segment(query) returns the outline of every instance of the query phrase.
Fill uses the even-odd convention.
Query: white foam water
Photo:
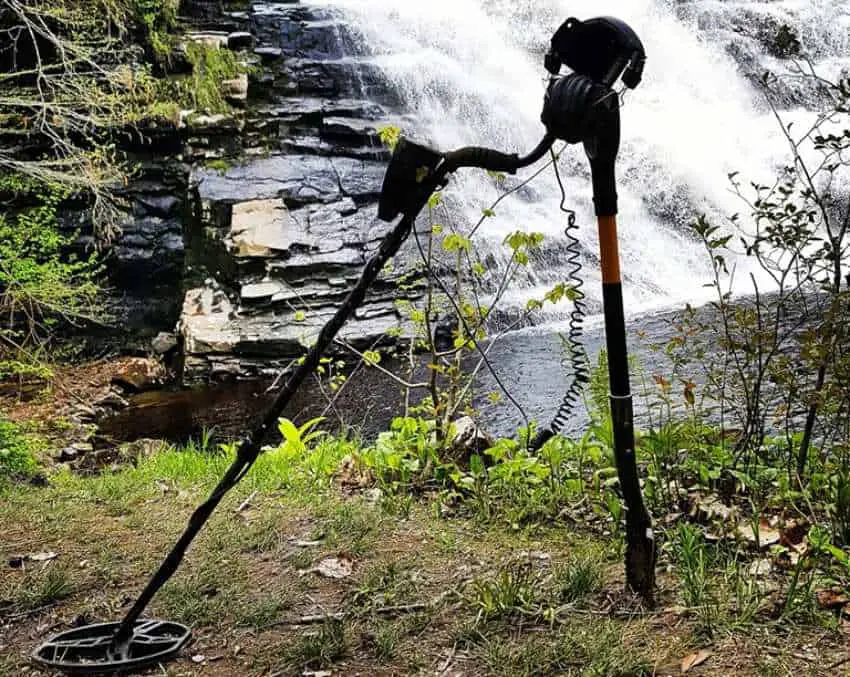
[[[552,33],[568,17],[616,16],[628,22],[643,39],[648,56],[644,82],[636,91],[626,93],[623,111],[623,141],[619,159],[620,237],[628,314],[708,299],[709,259],[689,232],[686,224],[703,211],[716,220],[747,209],[731,189],[728,174],[738,172],[749,181],[767,181],[787,159],[787,145],[773,116],[726,48],[739,11],[765,12],[771,21],[793,23],[829,72],[845,69],[850,61],[850,15],[844,0],[779,1],[771,4],[701,0],[684,4],[667,0],[327,0],[321,3],[337,9],[364,44],[364,50],[401,94],[406,110],[417,121],[407,134],[443,150],[473,143],[523,153],[534,147],[544,131],[539,119],[546,77],[541,61]],[[476,237],[478,248],[502,266],[507,259],[501,243],[506,233],[521,229],[543,232],[551,243],[563,239],[564,217],[559,210],[560,195],[552,171],[547,171],[528,190],[504,200]],[[588,294],[598,298],[598,272],[593,262],[597,246],[588,170],[580,146],[566,149],[562,163],[569,206],[576,210],[585,252]],[[465,170],[453,177],[449,194],[459,225],[474,223],[500,193],[493,180],[482,172]],[[511,290],[504,303],[518,307],[562,274],[556,262],[536,263]],[[802,121],[809,113],[802,107],[786,113]]]

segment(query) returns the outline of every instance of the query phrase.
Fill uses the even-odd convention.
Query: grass
[[[556,566],[553,573],[553,585],[556,598],[560,601],[566,603],[572,603],[580,601],[601,588],[604,582],[604,570],[602,565],[604,558],[599,550],[592,550],[588,552],[574,554],[564,563]]]
[[[0,420],[0,484],[7,481],[11,478],[18,477],[30,478],[39,471],[38,454],[43,450],[44,444],[43,440],[38,436],[28,432],[18,425],[9,421]]]
[[[296,666],[303,669],[313,668],[318,670],[332,665],[348,654],[349,650],[345,624],[342,620],[328,619],[319,626],[318,630],[311,630],[301,637],[286,655],[285,664],[289,666]]]
[[[75,587],[68,569],[64,566],[52,564],[43,569],[28,571],[18,583],[14,586],[9,595],[19,611],[30,611],[55,604],[71,596],[74,592]]]
[[[701,675],[830,674],[824,668],[847,655],[846,622],[816,607],[813,595],[830,571],[834,582],[840,571],[819,555],[805,559],[795,577],[793,568],[764,581],[750,572],[753,562],[773,555],[739,549],[739,543],[707,541],[700,526],[684,522],[661,532],[659,610],[645,611],[622,591],[621,541],[602,495],[589,485],[562,498],[573,521],[567,526],[548,509],[515,529],[508,507],[494,504],[487,520],[476,506],[486,493],[433,489],[408,495],[403,488],[384,484],[382,498],[338,486],[335,474],[355,443],[324,438],[297,453],[281,448],[265,454],[242,483],[227,497],[188,553],[185,563],[154,600],[150,614],[187,623],[197,631],[192,655],[221,656],[203,667],[183,658],[175,674],[264,676],[325,669],[337,674],[432,675],[436,666],[482,676],[678,674],[681,657],[707,645],[714,652]],[[78,615],[96,621],[119,618],[230,461],[232,451],[201,443],[139,460],[138,465],[88,478],[54,472],[47,488],[13,483],[0,488],[0,516],[8,555],[54,550],[60,557],[43,570],[0,569],[0,619],[8,638],[0,641],[0,674],[19,674],[34,643],[49,627],[66,628]],[[545,491],[548,480],[538,467],[523,459],[512,485],[511,467],[504,468],[487,500],[517,495],[531,472],[543,479],[534,491]],[[346,578],[332,580],[310,570],[325,557],[352,558],[355,571]],[[580,477],[568,448],[564,449],[561,477]],[[822,669],[799,658],[814,644],[824,656]]]
[[[624,626],[604,620],[590,626],[586,623],[577,623],[564,626],[547,636],[537,636],[521,642],[498,636],[484,639],[476,649],[488,674],[509,677],[546,677],[552,675],[563,675],[589,677],[616,675],[620,677],[647,677],[654,674],[652,661],[646,647],[628,644],[624,641],[632,631],[641,631],[639,624]]]

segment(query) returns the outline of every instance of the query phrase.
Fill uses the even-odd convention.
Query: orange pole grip
[[[616,216],[612,215],[598,216],[599,240],[600,248],[602,280],[604,284],[621,283],[621,277],[619,253]]]

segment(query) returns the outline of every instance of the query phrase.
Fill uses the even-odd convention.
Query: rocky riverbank
[[[207,115],[200,111],[184,111],[174,126],[153,130],[128,148],[139,172],[121,194],[130,206],[107,262],[113,292],[110,305],[124,345],[145,351],[158,331],[172,332],[177,374],[188,382],[246,377],[273,377],[308,345],[356,280],[364,263],[388,229],[374,214],[388,154],[377,133],[386,124],[417,128],[399,83],[382,71],[380,56],[341,10],[325,3],[185,0],[180,8],[189,29],[186,39],[234,51],[250,73],[225,87],[235,108],[229,115]],[[734,57],[746,77],[757,78],[765,67],[812,50],[813,37],[793,31],[805,17],[771,8],[676,2],[675,15]],[[409,248],[374,288],[342,336],[363,348],[390,342],[409,330],[396,307],[397,300],[421,298],[422,288],[408,282],[400,289],[401,276],[412,269]],[[560,281],[566,241],[555,236],[533,258],[519,286],[548,285]],[[690,217],[692,205],[676,191],[667,200],[663,187],[644,198],[649,214],[678,231]],[[785,85],[781,98],[789,107],[813,102],[819,94]],[[625,274],[648,294],[659,293],[630,266]],[[591,269],[597,266],[594,247],[583,239],[583,260]],[[514,319],[515,308],[499,309],[491,317]],[[498,270],[503,251],[485,259]],[[70,217],[69,226],[86,229],[83,221]],[[79,244],[88,246],[92,239],[84,235]],[[533,190],[522,199],[534,200]]]
[[[376,219],[376,206],[388,153],[379,138],[378,129],[401,122],[397,96],[371,66],[358,59],[359,46],[332,10],[296,2],[252,4],[247,10],[229,11],[220,3],[186,3],[194,28],[186,38],[234,50],[251,71],[244,90],[230,92],[236,107],[231,114],[211,116],[184,110],[176,127],[150,131],[143,142],[131,148],[138,175],[121,193],[130,206],[107,261],[113,292],[110,303],[116,323],[130,344],[140,347],[156,332],[175,330],[182,357],[182,377],[186,382],[224,377],[272,375],[303,351],[355,282],[364,263],[390,227]],[[397,284],[409,267],[402,260],[378,282],[341,336],[363,348],[386,342],[388,335],[406,331],[394,302],[402,298],[417,299],[422,291],[413,283],[400,290]],[[68,227],[85,225],[71,214]],[[83,235],[80,246],[90,246],[92,237]]]

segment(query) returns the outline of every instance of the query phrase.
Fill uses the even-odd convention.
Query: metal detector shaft
[[[132,637],[134,625],[153,597],[175,572],[182,560],[187,549],[227,492],[241,480],[259,456],[263,441],[267,433],[277,422],[283,410],[302,383],[319,365],[321,359],[341,328],[363,301],[368,290],[390,258],[395,255],[410,233],[418,213],[425,204],[433,188],[441,183],[445,176],[461,167],[475,166],[496,171],[512,171],[537,161],[552,145],[554,138],[547,134],[537,147],[527,156],[507,155],[485,148],[463,148],[443,155],[439,167],[424,167],[432,172],[427,182],[421,176],[411,177],[411,184],[405,187],[411,198],[403,212],[403,217],[381,244],[378,251],[366,264],[360,278],[333,317],[323,327],[317,339],[293,375],[289,378],[257,429],[239,445],[234,461],[206,501],[196,509],[190,518],[186,529],[160,566],[121,623],[112,641],[112,650],[117,651]],[[382,218],[389,221],[399,210],[394,205]],[[388,190],[386,178],[382,195]],[[394,157],[403,149],[400,145]]]
[[[382,243],[379,249],[366,264],[360,278],[332,318],[323,327],[317,339],[297,369],[288,380],[267,412],[261,425],[239,445],[234,461],[206,501],[196,509],[190,518],[186,529],[160,566],[123,620],[114,637],[112,648],[117,650],[132,637],[134,625],[153,597],[175,572],[192,542],[227,492],[241,480],[259,456],[264,438],[269,430],[276,425],[282,412],[305,379],[313,373],[340,330],[364,299],[368,290],[390,258],[395,255],[408,236],[415,220],[415,214],[404,216]]]
[[[619,481],[626,509],[626,573],[627,585],[651,605],[654,597],[656,552],[651,520],[643,500],[636,461],[633,419],[633,402],[630,385],[627,343],[617,227],[618,202],[615,165],[620,141],[620,126],[619,109],[615,108],[610,113],[606,133],[585,141],[585,149],[591,165],[594,201],[598,224],[605,326],[614,450]]]

